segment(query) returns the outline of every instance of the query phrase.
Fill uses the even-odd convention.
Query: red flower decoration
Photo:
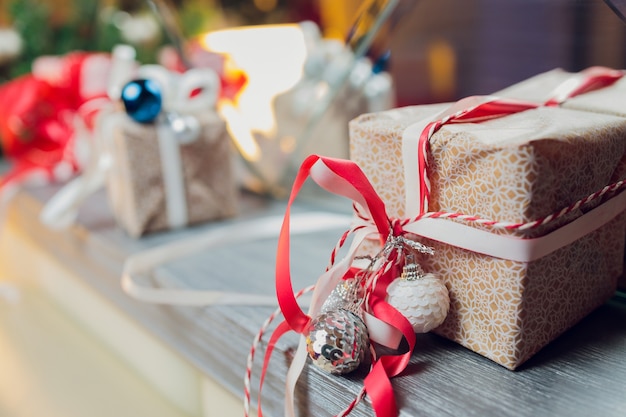
[[[18,78],[0,86],[0,143],[6,158],[13,162],[13,171],[0,181],[0,185],[38,168],[50,174],[60,162],[67,162],[73,169],[77,168],[73,153],[73,141],[75,130],[75,118],[78,117],[80,108],[88,101],[106,95],[104,81],[92,82],[86,73],[88,61],[94,57],[109,60],[105,55],[77,52],[61,57],[44,57],[34,64],[33,73]],[[107,65],[91,65],[89,70],[108,71]],[[82,120],[89,126],[90,121]]]

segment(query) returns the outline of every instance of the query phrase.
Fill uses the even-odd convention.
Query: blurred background
[[[393,78],[396,106],[449,101],[476,94],[488,94],[541,72],[559,67],[569,71],[578,71],[595,64],[623,69],[626,65],[626,26],[607,0],[508,0],[401,0],[390,17],[379,31],[367,53],[374,61],[386,52],[391,52],[385,68]],[[33,60],[44,55],[62,55],[72,51],[111,51],[114,45],[122,42],[136,47],[138,60],[143,63],[162,62],[172,56],[169,39],[158,16],[150,10],[150,2],[142,0],[0,0],[0,84],[31,71]],[[188,48],[200,45],[204,34],[234,27],[311,21],[317,24],[324,38],[346,40],[363,0],[167,0],[167,5]],[[268,53],[267,59],[277,59]]]
[[[540,72],[559,67],[573,72],[595,64],[623,69],[626,58],[626,26],[603,0],[463,0],[407,0],[401,2],[377,37],[369,54],[375,56],[388,48],[392,54],[388,69],[394,77],[399,105],[446,101],[473,94],[492,92]],[[145,0],[0,0],[0,83],[30,71],[33,59],[42,55],[60,55],[74,50],[109,51],[116,44],[122,42],[136,46],[139,60],[145,63],[155,61],[161,48],[169,40]],[[362,0],[168,0],[185,38],[192,39],[206,32],[237,26],[276,23],[292,23],[309,20],[318,24],[325,37],[345,39]]]

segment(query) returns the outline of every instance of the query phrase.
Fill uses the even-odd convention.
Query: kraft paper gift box
[[[502,222],[524,223],[545,217],[625,177],[626,140],[626,119],[609,115],[543,107],[484,122],[445,125],[430,139],[429,166],[431,197],[429,210],[468,214]],[[434,331],[510,369],[514,369],[613,295],[617,278],[622,272],[626,222],[626,213],[622,213],[600,228],[538,260],[522,262],[496,258],[423,238],[422,242],[434,248],[436,255],[418,258],[426,271],[440,274],[449,290],[452,304],[447,320]],[[358,117],[350,123],[351,158],[360,165],[385,203],[390,216],[404,218],[414,214],[406,212],[405,189],[416,186],[416,178],[405,176],[406,161],[414,157],[403,155],[403,133],[408,127],[445,109],[447,104],[402,108]],[[488,229],[484,226],[475,226],[492,232],[526,238],[541,237],[584,213],[576,209],[561,220],[526,232]],[[372,240],[369,251],[376,252],[376,245]]]
[[[590,73],[618,72],[607,68],[593,67],[580,73],[571,73],[558,68],[532,77],[495,93],[498,96],[538,102],[545,102],[555,96],[559,88],[577,80]],[[626,77],[623,77],[611,85],[564,100],[561,104],[562,107],[579,110],[616,115],[626,117]],[[626,289],[626,272],[620,279],[618,285],[621,289]],[[624,268],[626,271],[626,254],[625,252]]]
[[[169,139],[175,142],[168,151],[160,149],[158,123],[140,124],[128,117],[122,109],[102,116],[102,125],[109,117],[109,123],[114,118],[107,141],[113,164],[106,179],[110,206],[119,225],[131,236],[138,237],[150,232],[160,231],[233,216],[237,211],[237,189],[232,167],[230,138],[223,120],[212,110],[193,113],[200,126],[199,136],[188,143],[178,143],[174,137]],[[179,155],[179,166],[165,167],[169,162],[162,153]],[[183,211],[174,225],[169,211],[174,203]],[[165,182],[172,181],[180,186],[177,194],[172,195]],[[166,181],[167,171],[172,178]]]

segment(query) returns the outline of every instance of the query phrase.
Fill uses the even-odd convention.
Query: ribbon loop
[[[211,109],[215,107],[220,91],[220,81],[218,76],[215,71],[208,68],[194,68],[187,71],[180,77],[178,85],[177,94],[175,97],[175,110],[182,112],[193,112]]]
[[[157,82],[162,90],[163,102],[164,110],[183,113],[189,113],[214,108],[218,98],[220,90],[220,83],[219,78],[215,71],[209,68],[197,68],[191,69],[181,74],[172,72],[159,65],[143,65],[138,69],[137,74],[139,78],[148,78]]]

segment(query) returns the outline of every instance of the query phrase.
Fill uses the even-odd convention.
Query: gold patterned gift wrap
[[[107,189],[111,208],[118,223],[129,235],[136,237],[152,232],[181,227],[198,223],[230,217],[237,213],[237,190],[231,159],[232,146],[224,122],[217,113],[211,110],[196,112],[185,117],[194,117],[199,124],[198,134],[191,141],[180,141],[173,132],[169,132],[165,123],[140,124],[128,117],[122,109],[102,116],[103,125],[108,123],[106,143],[113,162],[107,177]],[[177,218],[171,215],[175,209],[178,213]]]
[[[592,67],[578,73],[572,73],[560,69],[556,69],[542,73],[520,82],[496,93],[497,96],[541,102],[553,101],[566,108],[609,114],[626,117],[626,78],[623,70],[617,70],[604,67]],[[618,287],[626,290],[626,251],[624,257],[624,268],[625,272],[619,280]],[[584,91],[585,84],[592,91]],[[580,86],[584,86],[581,92]]]
[[[430,138],[427,166],[430,183],[429,212],[462,213],[500,222],[525,223],[544,218],[626,177],[626,119],[616,116],[551,107],[540,107],[480,123],[446,124]],[[431,239],[415,237],[435,249],[435,255],[421,257],[420,262],[426,271],[439,273],[449,290],[451,306],[447,320],[434,331],[510,369],[514,369],[613,295],[618,277],[622,272],[626,223],[626,214],[620,205],[616,216],[599,228],[541,258],[527,262],[503,259],[456,247]],[[390,216],[406,219],[418,215],[415,189],[419,182],[415,136],[408,133],[423,125],[449,106],[444,104],[407,107],[358,117],[350,123],[351,159],[359,164],[385,203]],[[558,230],[604,202],[594,200],[594,204],[581,206],[555,222],[525,230],[495,229],[473,223],[471,227],[518,238],[537,238]],[[373,240],[368,250],[378,250]]]

